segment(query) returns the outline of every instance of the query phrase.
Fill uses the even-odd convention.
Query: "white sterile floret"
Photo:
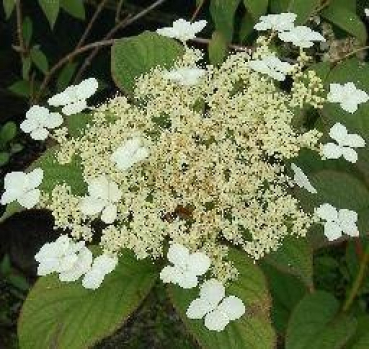
[[[49,135],[49,130],[55,128],[59,126],[63,123],[63,117],[58,113],[52,113],[46,108],[38,105],[34,105],[28,110],[26,114],[26,118],[20,125],[21,130],[26,133],[29,133],[31,138],[35,140],[45,140]]]
[[[242,300],[238,297],[232,296],[225,297],[225,289],[222,283],[215,279],[207,280],[201,287],[200,292],[200,297],[191,302],[186,313],[187,317],[191,319],[201,319],[205,316],[205,325],[209,330],[216,331],[221,331],[232,321],[239,319],[245,312],[245,307]]]
[[[127,170],[135,164],[146,159],[149,155],[149,150],[144,146],[141,138],[136,137],[127,141],[120,147],[111,155],[111,160],[117,165],[118,169],[123,170]]]
[[[358,109],[358,105],[366,102],[369,100],[369,96],[366,92],[361,90],[357,88],[353,82],[348,82],[342,85],[335,83],[330,84],[330,92],[328,93],[327,100],[333,103],[339,103],[342,109],[350,113],[354,113]]]
[[[41,190],[37,189],[42,182],[43,178],[43,169],[37,168],[29,173],[17,172],[12,172],[6,175],[4,179],[4,185],[5,191],[1,198],[1,204],[6,205],[12,202],[16,201],[25,208],[30,209],[34,207],[38,203],[40,199],[40,191]]]
[[[296,19],[297,15],[293,13],[283,13],[279,14],[272,14],[265,16],[261,16],[258,23],[253,28],[259,31],[271,30],[281,32],[285,31],[290,30],[294,27],[294,22]]]
[[[189,22],[183,19],[179,19],[174,21],[172,27],[167,27],[159,29],[158,28],[156,32],[160,35],[168,37],[177,39],[183,42],[196,38],[196,34],[200,32],[205,28],[207,22],[206,20],[202,20],[194,22]]]
[[[200,78],[204,76],[206,71],[204,69],[196,68],[181,68],[173,70],[164,73],[163,77],[169,80],[177,83],[180,85],[185,86],[189,86],[196,85],[198,82]]]
[[[94,78],[90,78],[83,81],[79,84],[70,86],[60,93],[52,97],[48,101],[49,105],[57,107],[62,105],[62,112],[67,115],[77,114],[87,108],[87,99],[91,97],[98,89],[98,81]]]
[[[104,254],[102,254],[95,259],[90,270],[86,274],[83,279],[82,282],[83,287],[90,289],[97,289],[102,283],[106,275],[112,272],[116,267],[118,263],[118,258]]]
[[[196,252],[191,254],[185,246],[178,244],[172,244],[169,248],[167,256],[168,260],[174,265],[164,267],[160,274],[161,280],[165,283],[172,283],[177,284],[181,287],[187,289],[196,287],[198,283],[198,277],[206,273],[210,266],[211,262],[209,257],[205,254],[201,252]]]
[[[335,140],[339,144],[331,143],[324,144],[322,149],[324,157],[327,159],[337,159],[341,157],[350,162],[356,163],[358,156],[357,152],[354,148],[360,148],[365,147],[365,141],[360,135],[354,134],[348,134],[346,127],[340,123],[336,123],[335,125],[331,127],[329,134],[331,138]]]
[[[116,203],[121,199],[122,193],[118,186],[115,182],[108,180],[105,176],[101,176],[97,178],[90,181],[88,185],[88,190],[89,196],[84,197],[81,202],[80,207],[82,213],[86,215],[91,216],[95,215],[101,212],[101,220],[106,223],[109,224],[113,223],[117,217],[117,208]]]
[[[317,190],[313,187],[308,178],[301,169],[301,168],[296,165],[297,164],[292,163],[291,166],[292,171],[293,169],[294,175],[294,181],[300,188],[304,188],[305,189],[309,192],[314,194],[317,193]]]
[[[320,207],[316,209],[316,215],[323,220],[325,220],[324,227],[324,233],[330,242],[341,237],[343,233],[353,237],[359,236],[359,230],[358,232],[357,221],[358,217],[357,212],[346,209],[342,209],[338,210],[334,207],[327,203],[323,203]]]
[[[286,32],[279,33],[279,37],[282,41],[286,42],[290,42],[297,47],[306,48],[312,47],[314,44],[314,42],[325,42],[325,38],[319,33],[312,30],[308,27],[304,26],[297,26]]]
[[[92,261],[92,252],[85,246],[85,242],[75,242],[67,236],[63,235],[58,238],[55,242],[46,243],[35,256],[36,261],[39,262],[37,272],[39,276],[44,276],[55,272],[59,273],[59,279],[64,282],[69,282],[78,280],[83,275],[90,270]]]
[[[369,9],[365,8],[364,11],[366,16],[369,17]]]
[[[293,68],[291,64],[281,61],[277,56],[271,55],[258,60],[254,60],[249,62],[249,66],[252,70],[268,75],[274,79],[281,81],[285,80],[287,74],[291,72]]]

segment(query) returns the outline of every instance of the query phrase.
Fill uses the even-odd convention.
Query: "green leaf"
[[[286,236],[283,241],[282,244],[276,252],[272,252],[265,257],[265,261],[280,270],[297,276],[311,289],[313,288],[313,252],[306,238],[300,237]]]
[[[82,135],[86,127],[91,123],[92,123],[92,116],[91,114],[79,113],[80,114],[69,115],[66,121],[69,135],[73,137],[78,137]]]
[[[10,158],[10,154],[7,152],[0,152],[0,166],[3,166],[8,163]]]
[[[215,25],[216,30],[222,33],[227,41],[227,42],[231,42],[233,37],[234,27],[234,19],[236,11],[239,5],[241,0],[226,0],[228,1],[220,0],[211,0],[210,5],[210,13]]]
[[[286,344],[286,349],[341,349],[353,334],[356,327],[356,320],[347,315],[338,315],[340,304],[333,296],[323,291],[319,291],[312,294],[305,296],[299,303],[294,310],[291,316],[287,331]]]
[[[353,349],[365,349],[369,348],[369,334],[368,330],[369,326],[369,318],[368,314],[357,318],[358,324],[357,329],[355,334],[351,339],[349,344],[346,348]]]
[[[84,20],[85,18],[85,10],[83,0],[60,0],[60,4],[63,9],[68,13],[74,17],[78,19]]]
[[[267,12],[269,0],[244,0],[244,4],[248,11],[251,15],[255,22],[259,19],[259,17],[263,15]]]
[[[28,56],[22,59],[22,76],[23,80],[27,81],[30,87],[30,85],[28,81],[29,80],[29,75],[32,63],[31,60],[32,59]]]
[[[24,18],[22,29],[22,32],[24,40],[27,46],[30,44],[32,38],[33,32],[33,23],[30,17],[29,18],[28,16]]]
[[[142,302],[151,289],[157,277],[157,272],[153,264],[148,260],[137,261],[131,252],[126,251],[122,256],[116,269],[106,277],[101,287],[96,290],[88,290],[83,288],[80,281],[70,283],[60,282],[55,275],[40,278],[29,294],[23,306],[18,326],[20,349],[58,348],[63,349],[82,349],[90,347],[103,338],[111,334],[126,321]]]
[[[323,17],[337,26],[351,35],[355,37],[364,45],[367,39],[367,33],[365,25],[357,14],[348,8],[339,4],[339,3],[334,2],[321,12],[322,17]]]
[[[302,0],[271,0],[271,6],[272,12],[276,13],[289,12],[294,13],[298,16],[295,22],[296,25],[301,25],[307,22],[307,21],[316,11],[320,5],[320,0],[308,0],[310,1]]]
[[[31,90],[29,81],[21,80],[19,80],[8,87],[8,90],[19,96],[27,98],[29,97],[30,93]]]
[[[128,38],[123,38],[113,45],[112,50],[112,76],[117,86],[124,91],[132,93],[135,86],[135,79],[141,75],[148,72],[151,69],[157,66],[161,66],[166,68],[170,68],[178,57],[184,53],[184,47],[172,39],[164,37],[152,32],[145,32],[137,36]]]
[[[280,272],[279,270],[266,263],[262,263],[262,268],[267,278],[269,287],[272,297],[272,309],[271,307],[273,324],[278,332],[283,335],[286,331],[291,312],[297,304],[304,296],[307,292],[306,286],[298,279],[291,275]]]
[[[33,47],[30,52],[31,58],[33,62],[39,70],[46,74],[49,68],[49,66],[47,58],[45,54],[37,47]]]
[[[244,43],[248,38],[254,31],[254,28],[255,22],[253,18],[249,12],[247,12],[242,19],[239,31],[239,38],[240,42]]]
[[[221,332],[209,331],[204,325],[203,320],[191,320],[187,318],[186,311],[191,301],[198,297],[198,289],[184,290],[177,286],[171,285],[168,287],[168,291],[175,308],[189,331],[195,338],[202,348],[213,349],[217,348],[238,349],[250,348],[255,349],[271,349],[275,347],[275,334],[271,326],[269,317],[270,303],[270,299],[265,278],[259,267],[242,252],[234,249],[230,249],[229,254],[230,260],[232,260],[239,272],[238,280],[232,282],[226,290],[227,294],[236,296],[242,299],[246,307],[246,312],[242,318],[232,322]]]
[[[56,84],[56,88],[58,92],[64,91],[63,90],[67,87],[68,87],[72,79],[77,67],[77,63],[75,62],[68,62],[63,68],[60,72],[57,79]]]
[[[58,16],[60,8],[60,1],[58,0],[38,0],[39,4],[48,20],[51,28],[53,28]]]
[[[225,57],[227,53],[228,48],[227,43],[222,33],[215,31],[213,34],[208,46],[209,56],[209,57],[211,64],[216,65],[221,64],[224,60]]]
[[[3,0],[3,4],[5,15],[6,15],[6,19],[9,19],[14,9],[15,5],[15,0]]]
[[[0,142],[4,144],[8,143],[10,141],[15,137],[17,132],[17,128],[15,123],[11,121],[9,121],[3,126],[2,127],[0,131]]]

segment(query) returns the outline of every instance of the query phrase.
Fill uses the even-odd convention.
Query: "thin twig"
[[[16,0],[15,6],[16,6],[17,29],[18,40],[19,46],[18,48],[22,59],[24,59],[27,51],[23,36],[23,20],[21,4],[21,0]]]
[[[119,0],[119,2],[116,9],[115,19],[115,23],[118,23],[120,20],[122,8],[124,1],[125,0]]]
[[[195,20],[203,6],[204,6],[206,0],[202,0],[198,6],[196,8],[191,18],[191,22]]]
[[[147,14],[161,5],[168,0],[158,0],[154,2],[154,3],[137,14],[133,16],[128,16],[121,21],[108,32],[104,38],[104,40],[108,40],[112,38],[118,31],[130,25],[146,15]],[[98,47],[93,51],[92,51],[83,64],[79,69],[75,76],[74,83],[78,82],[81,78],[86,69],[89,67],[92,61],[98,53],[100,48]]]
[[[357,49],[345,55],[344,56],[330,62],[333,64],[337,63],[352,56],[357,54],[358,53],[369,49],[369,46],[364,46],[362,47]]]
[[[104,8],[108,0],[102,0],[98,7],[96,8],[95,12],[87,26],[76,47],[76,49],[78,49],[83,46],[87,38],[90,33],[93,26],[100,14]]]
[[[97,47],[101,47],[110,46],[116,42],[116,39],[110,39],[112,40],[107,40],[96,42],[83,46],[77,50],[75,50],[64,57],[55,64],[45,75],[44,79],[41,85],[38,93],[35,99],[35,103],[39,100],[46,88],[49,82],[55,73],[67,63],[75,57],[85,52]]]

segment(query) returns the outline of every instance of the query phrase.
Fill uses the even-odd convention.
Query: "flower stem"
[[[362,256],[362,258],[360,264],[358,273],[352,287],[348,296],[342,308],[343,312],[345,312],[349,310],[359,291],[365,278],[367,264],[369,263],[369,247],[368,245],[365,252]]]

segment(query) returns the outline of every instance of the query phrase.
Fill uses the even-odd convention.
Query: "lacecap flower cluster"
[[[270,33],[258,38],[256,50],[233,53],[218,67],[202,64],[203,52],[188,46],[188,41],[204,28],[206,21],[191,23],[178,19],[171,28],[158,29],[158,34],[183,41],[184,53],[169,71],[160,66],[137,78],[134,98],[138,103],[132,104],[123,96],[117,96],[91,111],[91,122],[80,137],[70,137],[65,127],[53,130],[62,124],[61,115],[39,106],[31,109],[22,127],[34,139],[45,139],[51,131],[60,144],[56,152],[56,161],[63,165],[78,159],[88,190],[85,196],[76,196],[67,184],[58,184],[49,195],[37,189],[43,178],[42,168],[30,173],[9,173],[5,179],[5,191],[1,204],[17,201],[27,208],[37,206],[52,210],[56,227],[67,232],[56,241],[45,245],[36,256],[40,276],[57,272],[61,281],[75,281],[81,278],[84,287],[94,289],[100,286],[105,276],[114,270],[124,249],[132,249],[138,259],[150,258],[156,260],[164,257],[169,245],[168,259],[171,264],[164,268],[160,275],[163,282],[176,284],[184,288],[196,287],[203,281],[199,297],[189,307],[187,314],[190,318],[204,318],[206,327],[220,332],[228,323],[241,317],[246,310],[242,301],[232,295],[225,297],[224,283],[237,278],[237,271],[227,254],[229,244],[235,246],[256,260],[277,249],[288,235],[305,236],[309,228],[318,218],[326,221],[324,231],[330,240],[344,233],[357,236],[356,213],[348,210],[338,210],[328,204],[322,205],[313,217],[301,209],[298,200],[291,195],[291,182],[313,194],[317,192],[301,168],[293,164],[294,179],[289,178],[285,163],[297,156],[302,148],[320,151],[324,159],[335,159],[341,156],[352,163],[358,159],[354,148],[366,145],[360,135],[350,135],[343,125],[334,125],[330,134],[337,143],[319,144],[321,133],[316,130],[300,131],[293,128],[294,109],[306,105],[321,108],[326,101],[322,82],[315,72],[304,69],[309,59],[304,50],[325,38],[308,28],[294,25],[296,14],[286,14],[263,16],[254,29]],[[48,105],[61,108],[64,115],[76,114],[87,107],[86,100],[97,90],[97,80],[90,79],[51,98]],[[329,102],[339,102],[344,109],[353,112],[369,98],[363,90],[358,96],[355,85],[351,84],[342,86],[334,83],[328,96]],[[270,43],[277,39],[300,47],[300,55],[293,65],[272,51]],[[91,242],[95,232],[93,223],[97,218],[104,223],[99,244],[103,253],[94,259],[86,244]],[[288,77],[293,84],[290,90],[282,89],[280,84]],[[347,101],[350,94],[357,96]]]

